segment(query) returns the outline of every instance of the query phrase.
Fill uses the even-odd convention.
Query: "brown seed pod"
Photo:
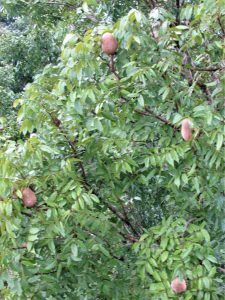
[[[29,187],[22,189],[22,198],[24,206],[30,208],[34,207],[36,205],[37,199],[35,194]]]
[[[184,140],[186,141],[190,141],[192,138],[192,132],[190,127],[190,123],[189,119],[185,119],[182,121],[181,128],[181,134]]]
[[[176,277],[171,283],[171,288],[174,292],[178,294],[181,293],[185,292],[187,289],[187,285],[185,280],[184,279],[182,280],[179,279],[179,277]]]
[[[101,40],[102,46],[102,48],[103,52],[109,55],[111,55],[115,54],[115,53],[118,48],[118,43],[114,36],[113,37],[112,33],[106,32],[108,33],[104,33]]]

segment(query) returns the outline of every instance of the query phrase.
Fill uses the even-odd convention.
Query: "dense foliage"
[[[0,268],[0,288],[3,299],[132,299],[137,300],[158,299],[224,299],[224,264],[225,254],[224,243],[225,221],[224,143],[225,45],[225,6],[222,0],[188,1],[126,1],[101,1],[98,6],[94,0],[81,3],[74,1],[15,1],[3,1],[4,10],[19,22],[28,22],[31,26],[26,34],[22,29],[20,39],[11,31],[6,34],[0,44],[3,60],[3,68],[9,68],[6,76],[4,70],[1,90],[13,99],[20,94],[13,107],[18,110],[17,123],[20,127],[20,134],[13,138],[6,132],[2,131],[0,158],[0,215],[1,246]],[[108,31],[113,33],[119,44],[116,54],[110,57],[101,51],[101,35]],[[24,208],[22,190],[28,186],[37,195],[37,205],[32,208]],[[171,288],[171,282],[176,276],[187,281],[187,291],[176,295]],[[182,137],[180,129],[182,121],[187,118],[191,121],[192,139],[186,142]],[[61,37],[66,32],[60,55],[56,60]],[[21,46],[21,52],[12,50]]]
[[[41,71],[46,64],[56,62],[60,48],[57,44],[57,40],[53,31],[45,27],[39,28],[33,28],[33,25],[25,19],[11,18],[7,18],[2,11],[0,22],[0,93],[0,99],[1,107],[0,111],[1,123],[1,128],[4,128],[5,136],[14,139],[18,138],[18,130],[16,122],[16,112],[12,108],[13,101],[19,97],[27,83],[32,82],[34,75]]]

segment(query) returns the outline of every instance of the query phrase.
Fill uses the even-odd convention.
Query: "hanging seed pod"
[[[103,34],[101,42],[102,44],[102,48],[103,52],[107,54],[108,55],[114,55],[118,48],[118,43],[114,36],[112,35],[113,34],[108,32]]]
[[[192,132],[190,127],[190,123],[189,119],[185,119],[182,121],[181,128],[181,134],[184,140],[186,141],[190,141],[192,138]]]
[[[37,199],[35,194],[29,187],[22,189],[22,198],[24,206],[28,208],[32,208],[36,205],[37,201]]]
[[[178,294],[181,293],[185,292],[187,289],[187,285],[185,280],[180,280],[177,276],[171,283],[171,288],[174,292]]]

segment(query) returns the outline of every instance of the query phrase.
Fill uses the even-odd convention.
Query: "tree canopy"
[[[0,207],[1,257],[0,287],[2,299],[108,299],[160,300],[173,299],[224,299],[225,250],[224,245],[225,219],[224,141],[225,49],[225,5],[223,0],[185,1],[83,1],[12,1],[2,1],[4,30],[0,43],[0,99],[3,103],[0,158]],[[101,50],[101,37],[106,32],[112,33],[119,45],[115,55],[108,55]],[[24,203],[24,188],[37,195],[37,203],[29,209]],[[170,286],[175,277],[186,281],[185,292],[177,293]],[[183,130],[190,134],[186,139]]]

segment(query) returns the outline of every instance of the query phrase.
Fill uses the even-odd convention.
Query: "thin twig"
[[[57,270],[53,270],[55,271],[45,272],[38,272],[33,275],[37,275],[35,276],[39,275],[47,275],[52,274],[57,272]]]
[[[223,273],[225,273],[225,269],[220,267],[219,266],[218,270]]]
[[[225,36],[225,29],[220,18],[220,16],[218,16],[217,19],[221,29],[223,36],[224,38]]]
[[[180,16],[179,18],[180,12],[180,0],[176,0],[176,10],[177,8],[176,15],[176,25],[179,25],[180,23]]]
[[[213,100],[210,92],[208,88],[205,84],[197,83],[197,84],[205,95],[207,99],[209,105],[211,105],[213,102]]]
[[[195,218],[191,218],[190,221],[189,219],[185,225],[182,237],[184,237],[185,234],[188,229],[189,225],[194,221],[197,219]]]
[[[156,4],[154,0],[145,0],[146,4],[151,8],[149,9],[154,9],[156,6]]]
[[[101,237],[100,237],[95,233],[94,233],[88,229],[87,231],[85,228],[85,230],[91,237],[96,239],[96,238],[100,240],[100,241],[105,243],[108,247],[107,249],[110,254],[113,258],[122,262],[124,262],[124,257],[119,257],[112,253],[112,249],[111,251],[112,246],[109,242]]]
[[[123,211],[125,217],[132,226],[131,229],[132,227],[133,232],[137,232],[135,228],[131,222],[128,214],[122,199],[118,197],[119,202],[120,201]],[[141,228],[140,224],[139,227],[140,228],[143,230],[143,228]]]
[[[156,114],[153,110],[148,107],[147,108],[146,106],[144,111],[141,111],[137,109],[133,110],[137,113],[143,115],[150,116],[150,115],[154,117],[162,122],[167,125],[171,127],[175,130],[177,130],[176,126],[171,123],[171,122],[160,115]]]
[[[111,211],[124,223],[125,223],[137,236],[138,234],[136,230],[130,222],[122,213],[118,211],[116,207],[109,203],[107,203],[105,202],[107,206],[110,210]]]
[[[21,214],[26,216],[29,217],[29,218],[33,216],[32,212],[31,214],[26,212],[23,212],[22,210]]]
[[[196,72],[200,71],[211,72],[215,72],[215,71],[224,69],[224,67],[219,66],[213,67],[215,66],[211,66],[209,67],[203,68],[193,67],[190,69],[185,69],[189,72],[188,75],[188,79],[185,72],[183,73],[187,79],[189,83],[189,85],[191,85],[193,84],[193,80],[194,76],[192,72],[196,71]],[[197,81],[196,83],[200,88],[201,90],[204,94],[205,95],[209,105],[210,105],[213,103],[213,99],[211,94],[210,91],[206,85],[201,83]],[[187,59],[189,58],[191,62],[191,60],[190,55],[187,53],[186,52],[187,58]]]
[[[128,235],[124,233],[121,231],[119,231],[119,234],[123,237],[124,237],[125,240],[129,240],[128,241],[133,243],[138,242],[138,239],[133,236],[129,234]]]
[[[79,159],[79,163],[78,161],[82,174],[82,177],[86,185],[88,185],[87,182],[87,178],[85,170],[82,162],[79,158],[77,154],[77,150],[75,144],[75,142],[70,140],[67,136],[63,127],[62,126],[61,121],[57,118],[43,106],[46,112],[50,117],[53,123],[63,135],[73,152],[74,156],[74,158]]]
[[[197,67],[191,68],[192,71],[196,71],[209,72],[213,72],[221,70],[224,70],[225,68],[225,67],[219,66],[215,67],[211,67],[203,68]]]
[[[56,126],[66,139],[74,153],[74,157],[77,158],[78,158],[76,149],[75,144],[75,142],[70,141],[67,137],[60,121],[49,112],[46,109],[46,111],[50,116],[55,126]],[[130,220],[127,220],[125,216],[118,211],[113,205],[102,200],[103,204],[104,202],[108,208],[124,223],[136,234],[138,234],[135,229],[129,221]],[[86,186],[87,187],[85,187],[88,191],[90,186],[87,180],[86,172],[85,171],[82,161],[79,162],[79,163],[82,173],[82,177],[84,181]],[[98,198],[99,196],[98,194],[93,192]]]
[[[110,59],[109,67],[111,71],[115,76],[117,80],[120,80],[121,79],[119,75],[116,70],[114,58],[116,57],[113,55],[112,56],[111,54]]]
[[[82,175],[83,178],[86,184],[88,185],[87,180],[86,172],[84,168],[83,164],[81,160],[78,161],[80,162],[78,162],[81,169]],[[74,158],[75,158],[79,159],[77,155],[77,151],[75,145],[75,141],[70,141],[68,138],[67,140],[72,149],[74,153]]]

